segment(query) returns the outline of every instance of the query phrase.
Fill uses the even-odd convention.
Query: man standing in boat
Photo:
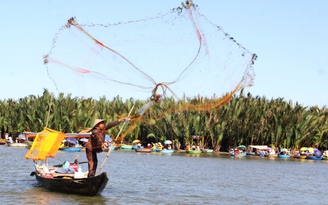
[[[130,120],[129,118],[123,118],[116,121],[111,122],[106,125],[106,120],[104,119],[95,119],[93,127],[87,132],[91,132],[90,138],[88,142],[85,143],[86,152],[86,156],[88,161],[88,168],[89,170],[88,177],[94,177],[96,173],[97,165],[98,164],[97,153],[99,153],[103,151],[103,147],[105,139],[106,131],[109,129],[118,125],[122,122],[126,122]]]

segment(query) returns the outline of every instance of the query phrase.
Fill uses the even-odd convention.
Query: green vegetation
[[[326,107],[321,108],[315,107],[303,107],[297,103],[287,102],[281,98],[268,100],[264,97],[254,97],[250,94],[245,95],[242,91],[239,96],[235,96],[226,104],[218,108],[207,111],[199,111],[195,109],[179,110],[179,106],[186,106],[172,98],[165,99],[163,103],[153,104],[145,114],[150,120],[141,122],[124,139],[126,143],[131,142],[135,139],[140,139],[143,143],[162,141],[169,139],[173,141],[176,148],[180,143],[182,148],[187,144],[195,143],[217,150],[226,151],[230,148],[241,144],[248,145],[253,144],[272,145],[276,147],[299,148],[303,146],[311,146],[315,145],[322,150],[328,149],[328,111]],[[147,102],[138,100],[129,99],[124,102],[119,96],[110,101],[103,97],[98,100],[79,98],[73,98],[69,95],[60,94],[52,100],[51,94],[45,89],[42,96],[29,96],[16,101],[11,99],[0,101],[0,130],[3,138],[5,133],[13,133],[14,137],[25,131],[37,132],[43,130],[48,121],[48,127],[64,132],[78,132],[91,126],[95,118],[105,118],[109,121],[116,120],[119,115],[127,115],[134,104],[136,111]],[[188,105],[206,105],[206,102],[216,100],[197,97],[193,99],[184,99]],[[116,127],[109,130],[110,134],[116,135],[120,129]],[[175,107],[175,112],[164,112],[170,107]],[[48,116],[49,105],[51,109]]]

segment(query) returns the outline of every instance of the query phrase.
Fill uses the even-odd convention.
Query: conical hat
[[[103,122],[106,123],[106,120],[104,119],[95,119],[93,126],[88,132],[89,132],[96,127],[99,123]]]

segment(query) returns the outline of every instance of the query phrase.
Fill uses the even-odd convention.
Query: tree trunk
[[[216,145],[214,150],[215,152],[219,152],[219,151],[221,147],[221,145],[219,144],[217,145]]]

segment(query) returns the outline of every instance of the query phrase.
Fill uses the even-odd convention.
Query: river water
[[[228,155],[212,154],[189,155],[184,153],[175,153],[168,155],[157,153],[138,153],[131,151],[113,151],[109,156],[102,170],[108,173],[109,182],[101,195],[91,197],[54,193],[37,186],[36,179],[29,174],[34,170],[33,162],[24,158],[27,148],[16,148],[4,146],[0,146],[2,163],[1,176],[1,204],[115,204],[236,204],[328,204],[327,187],[328,162],[297,159],[289,159],[248,157],[241,159],[232,158]],[[86,161],[85,152],[76,153],[58,152],[56,158],[48,161],[52,164],[62,164],[65,160],[72,161],[78,154],[80,162]],[[106,157],[106,153],[100,153],[98,157],[100,166]],[[82,164],[83,171],[87,171],[87,164]]]

